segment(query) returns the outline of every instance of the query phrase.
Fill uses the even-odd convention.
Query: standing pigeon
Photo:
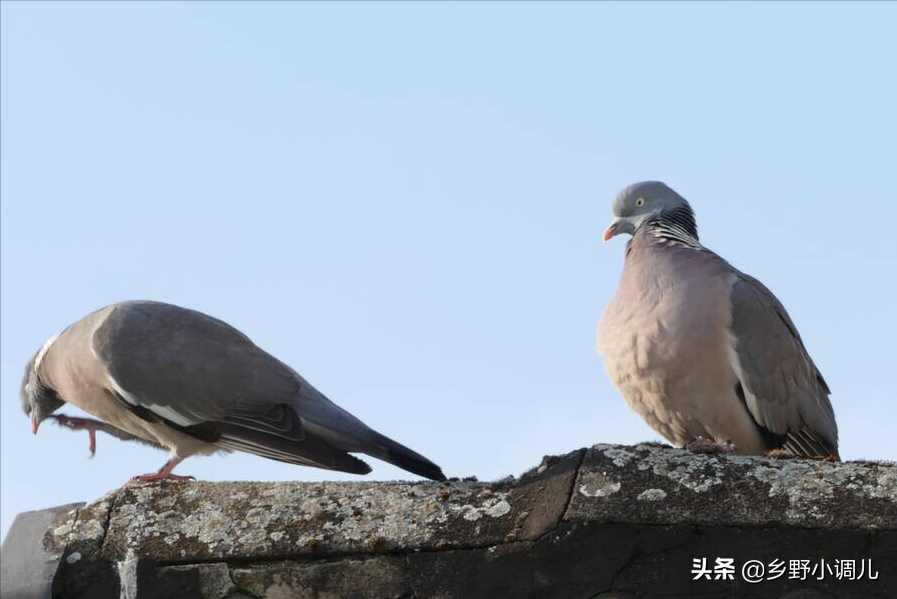
[[[174,467],[188,456],[226,450],[242,450],[279,461],[365,475],[372,468],[347,452],[363,452],[435,481],[446,479],[439,467],[422,456],[375,431],[325,397],[295,371],[255,345],[246,335],[224,322],[193,310],[152,301],[128,301],[107,306],[83,318],[49,341],[33,357],[26,368],[21,399],[35,434],[42,420],[52,417],[69,428],[90,430],[92,452],[95,430],[120,430],[119,439],[139,439],[170,451],[170,460],[156,472],[132,478],[141,481],[190,478],[171,474]],[[104,421],[51,415],[67,401]]]
[[[607,372],[628,403],[656,431],[677,446],[716,444],[724,450],[756,455],[777,449],[793,455],[838,458],[837,428],[827,384],[809,356],[795,326],[780,302],[764,285],[700,244],[693,212],[688,202],[665,184],[651,181],[634,184],[620,191],[612,208],[617,217],[604,233],[604,241],[622,232],[633,235],[626,245],[625,263],[618,289],[603,314],[598,329],[598,350],[604,357]]]

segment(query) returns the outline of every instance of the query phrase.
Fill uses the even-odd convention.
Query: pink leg
[[[180,463],[180,459],[171,458],[166,463],[166,464],[154,473],[143,474],[131,478],[125,485],[135,482],[148,482],[160,480],[195,480],[194,476],[182,476],[173,474],[172,470]]]
[[[102,429],[107,423],[87,418],[77,417],[72,417],[62,414],[55,414],[50,416],[60,425],[74,430],[87,430],[89,435],[89,450],[92,458],[95,453],[96,449],[96,431]]]

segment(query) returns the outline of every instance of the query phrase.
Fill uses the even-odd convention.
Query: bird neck
[[[664,241],[694,247],[701,247],[699,240],[693,211],[687,206],[681,206],[674,209],[662,212],[646,221],[643,227],[646,233]]]

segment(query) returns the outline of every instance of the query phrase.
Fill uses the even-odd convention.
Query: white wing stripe
[[[111,374],[107,374],[108,381],[113,390],[126,401],[136,407],[146,408],[158,416],[181,426],[190,426],[197,423],[190,420],[183,415],[172,409],[168,406],[156,405],[140,401],[134,395],[127,391],[113,378]]]

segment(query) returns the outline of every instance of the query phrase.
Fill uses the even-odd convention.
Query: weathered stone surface
[[[862,462],[835,463],[822,460],[774,459],[719,454],[698,456],[689,452],[648,445],[629,447],[597,445],[589,449],[583,461],[565,518],[572,521],[601,521],[670,524],[680,523],[737,526],[785,525],[834,529],[897,529],[897,469],[893,464]]]
[[[47,535],[47,545],[63,556],[54,596],[69,599],[101,597],[213,599],[254,598],[452,599],[505,598],[611,599],[738,596],[748,598],[854,597],[891,598],[897,579],[897,466],[885,463],[842,463],[719,455],[698,455],[657,445],[621,446],[598,445],[545,461],[520,478],[490,483],[467,481],[408,483],[222,483],[168,482],[129,486],[60,518]],[[802,559],[817,571],[801,580],[786,573],[757,583],[746,581],[741,568],[752,560],[787,564]],[[869,560],[878,578],[839,579],[831,568],[836,560]],[[732,576],[694,577],[695,560],[704,560],[712,571],[717,559],[732,560]]]
[[[434,549],[452,546],[462,539],[476,538],[486,545],[500,542],[511,530],[516,514],[512,514],[506,489],[473,483],[277,483],[234,482],[225,484],[204,482],[192,483],[166,481],[160,484],[132,485],[121,491],[110,519],[102,554],[113,561],[131,553],[169,562],[204,560],[216,558],[241,559],[291,557],[394,551],[400,549]]]

